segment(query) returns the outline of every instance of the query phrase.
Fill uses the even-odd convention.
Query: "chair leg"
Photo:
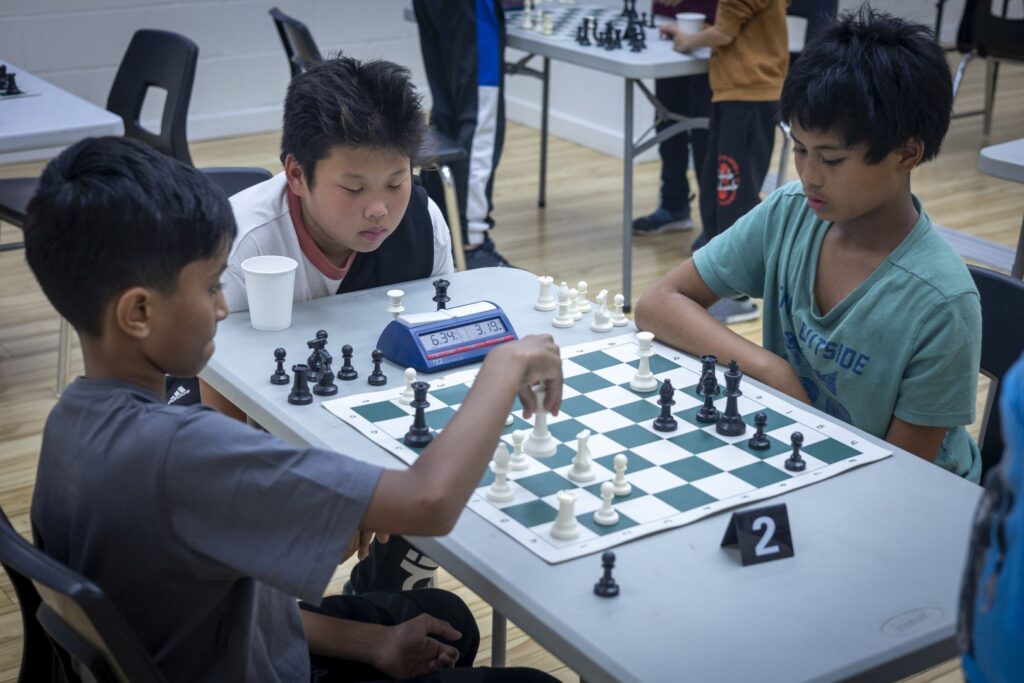
[[[783,134],[782,147],[780,151],[780,156],[776,179],[776,188],[781,187],[786,181],[786,174],[788,166],[788,158],[791,141],[790,134],[790,127],[785,123],[780,121],[778,125]]]
[[[71,340],[71,330],[67,319],[61,318],[59,327],[58,356],[56,387],[56,392],[58,396],[62,393],[67,383],[70,372]]]
[[[983,129],[983,135],[987,137],[990,135],[999,65],[999,61],[991,58],[987,58],[986,71],[985,94]]]
[[[969,62],[976,54],[972,52],[967,52],[962,58],[959,63],[953,79],[953,96],[954,102],[956,97],[964,76],[965,70]]]
[[[439,165],[438,171],[443,187],[453,250],[454,262],[457,270],[466,271],[466,263],[461,228],[461,222],[458,202],[453,175],[448,165]]]

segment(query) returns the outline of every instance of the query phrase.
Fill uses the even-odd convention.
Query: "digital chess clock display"
[[[464,344],[508,332],[505,325],[500,318],[495,317],[490,319],[463,325],[456,327],[428,332],[420,334],[419,339],[426,350],[439,350]]]

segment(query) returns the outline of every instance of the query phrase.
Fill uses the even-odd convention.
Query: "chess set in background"
[[[7,65],[0,63],[0,100],[35,95],[39,93],[30,93],[20,89],[16,81],[17,74],[13,71],[9,71]]]
[[[563,403],[558,416],[539,412],[532,426],[524,419],[517,401],[488,470],[467,505],[550,564],[613,548],[621,543],[821,481],[840,472],[888,457],[891,453],[840,426],[754,387],[744,395],[739,368],[718,369],[712,356],[699,361],[657,343],[644,332],[563,347]],[[455,371],[414,387],[398,387],[326,401],[323,407],[408,464],[459,409],[478,370]]]
[[[648,30],[657,28],[654,15],[636,11],[636,0],[623,0],[623,7],[621,11],[612,8],[591,6],[575,6],[574,0],[561,0],[558,7],[547,9],[555,3],[542,0],[526,0],[521,11],[509,13],[509,25],[537,32],[546,36],[561,38],[573,38],[578,45],[595,47],[610,51],[624,49],[626,43],[632,52],[641,52],[647,48]]]

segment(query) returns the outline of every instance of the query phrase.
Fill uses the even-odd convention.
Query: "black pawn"
[[[403,438],[403,443],[407,446],[415,448],[425,447],[432,441],[433,436],[425,421],[425,408],[429,406],[426,396],[430,385],[422,380],[412,383],[414,398],[411,404],[415,411],[413,424]]]
[[[713,374],[704,376],[703,387],[704,404],[696,414],[697,421],[710,424],[718,422],[719,416],[719,412],[714,404],[714,395],[713,386],[716,381]]]
[[[277,385],[287,385],[290,381],[287,373],[284,368],[284,364],[286,356],[286,350],[283,348],[277,348],[274,352],[274,357],[277,365],[275,371],[270,378],[270,383]]]
[[[346,381],[354,380],[358,377],[358,373],[352,365],[353,349],[351,345],[344,345],[342,348],[342,354],[343,364],[337,374],[338,379]]]
[[[375,386],[381,386],[387,383],[387,378],[383,373],[381,369],[381,364],[383,360],[383,353],[378,349],[374,349],[371,354],[373,365],[373,369],[371,373],[368,377],[368,384]]]
[[[767,423],[767,415],[763,412],[757,412],[754,417],[754,424],[756,428],[756,432],[748,442],[749,448],[757,450],[767,450],[770,446],[770,442],[764,433],[764,429]]]
[[[288,396],[288,403],[296,405],[306,405],[312,403],[313,399],[308,386],[308,379],[307,375],[309,368],[304,364],[297,364],[292,366],[294,377],[294,382],[291,391]]]
[[[447,294],[448,287],[450,286],[450,282],[444,279],[440,278],[432,282],[435,289],[435,295],[432,300],[437,304],[437,310],[442,310],[446,308],[446,304],[450,301],[450,297]]]
[[[672,415],[671,408],[676,402],[673,400],[674,390],[670,379],[665,379],[662,383],[660,390],[660,396],[658,403],[661,408],[661,415],[654,420],[653,426],[656,431],[667,432],[675,431],[678,427],[677,421]]]
[[[700,379],[698,381],[695,391],[698,396],[702,396],[706,377],[710,376],[712,378],[713,394],[716,396],[720,394],[720,388],[718,385],[715,371],[717,364],[717,357],[711,354],[707,354],[700,357],[702,367]]]
[[[732,360],[725,374],[727,399],[726,408],[716,425],[716,431],[720,434],[727,436],[738,436],[744,434],[746,430],[746,426],[738,412],[738,397],[742,395],[739,386],[742,375],[735,360]]]
[[[321,357],[323,364],[322,372],[320,378],[314,385],[312,389],[313,393],[319,396],[329,396],[334,395],[338,392],[338,388],[335,382],[335,375],[331,367],[332,359],[330,355],[323,349]]]
[[[791,442],[793,449],[791,456],[785,461],[784,465],[787,470],[795,472],[800,472],[806,470],[806,463],[803,459],[800,452],[803,442],[803,435],[799,432],[793,432],[791,436]]]
[[[7,77],[7,82],[5,94],[8,95],[16,95],[21,93],[21,92],[16,83],[15,77],[15,73],[9,73]]]
[[[620,594],[619,587],[612,575],[612,571],[615,564],[615,554],[611,551],[607,551],[602,554],[602,562],[603,574],[594,587],[594,593],[601,597],[614,597]]]

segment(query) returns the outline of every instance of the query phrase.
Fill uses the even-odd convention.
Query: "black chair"
[[[466,270],[463,246],[459,207],[453,175],[448,164],[466,159],[466,152],[449,137],[430,126],[427,131],[419,156],[413,163],[420,166],[425,188],[444,213],[451,233],[454,260],[457,270]],[[307,26],[302,22],[282,12],[276,7],[269,10],[280,38],[287,57],[292,78],[302,73],[313,64],[323,61],[323,56]]]
[[[999,403],[1002,388],[999,382],[1010,367],[1024,352],[1024,326],[1021,322],[1021,315],[1024,310],[1024,282],[1000,273],[969,264],[969,270],[979,291],[982,311],[982,339],[981,372],[992,381],[988,394],[978,442],[982,453],[983,475],[1000,461],[1004,448]]]
[[[966,0],[957,33],[957,50],[963,55],[954,76],[953,86],[954,98],[959,90],[967,64],[976,56],[986,60],[986,77],[983,109],[953,114],[953,119],[983,114],[983,135],[990,135],[999,65],[1003,61],[1024,63],[1024,19],[1013,19],[1008,17],[1011,0],[1003,0],[1001,16],[993,14],[991,0]]]
[[[124,621],[112,602],[98,586],[50,557],[20,536],[0,510],[0,561],[16,586],[25,627],[25,646],[20,681],[63,680],[82,680],[100,683],[162,683],[165,679]],[[49,648],[50,657],[62,663],[57,676],[49,675],[41,667],[26,673],[25,664],[29,656],[29,637],[37,651],[31,654],[35,662],[46,658],[43,647]],[[40,635],[48,637],[49,642],[40,645]]]
[[[228,198],[241,191],[271,178],[273,174],[265,169],[256,167],[208,167],[199,169],[222,189]]]

